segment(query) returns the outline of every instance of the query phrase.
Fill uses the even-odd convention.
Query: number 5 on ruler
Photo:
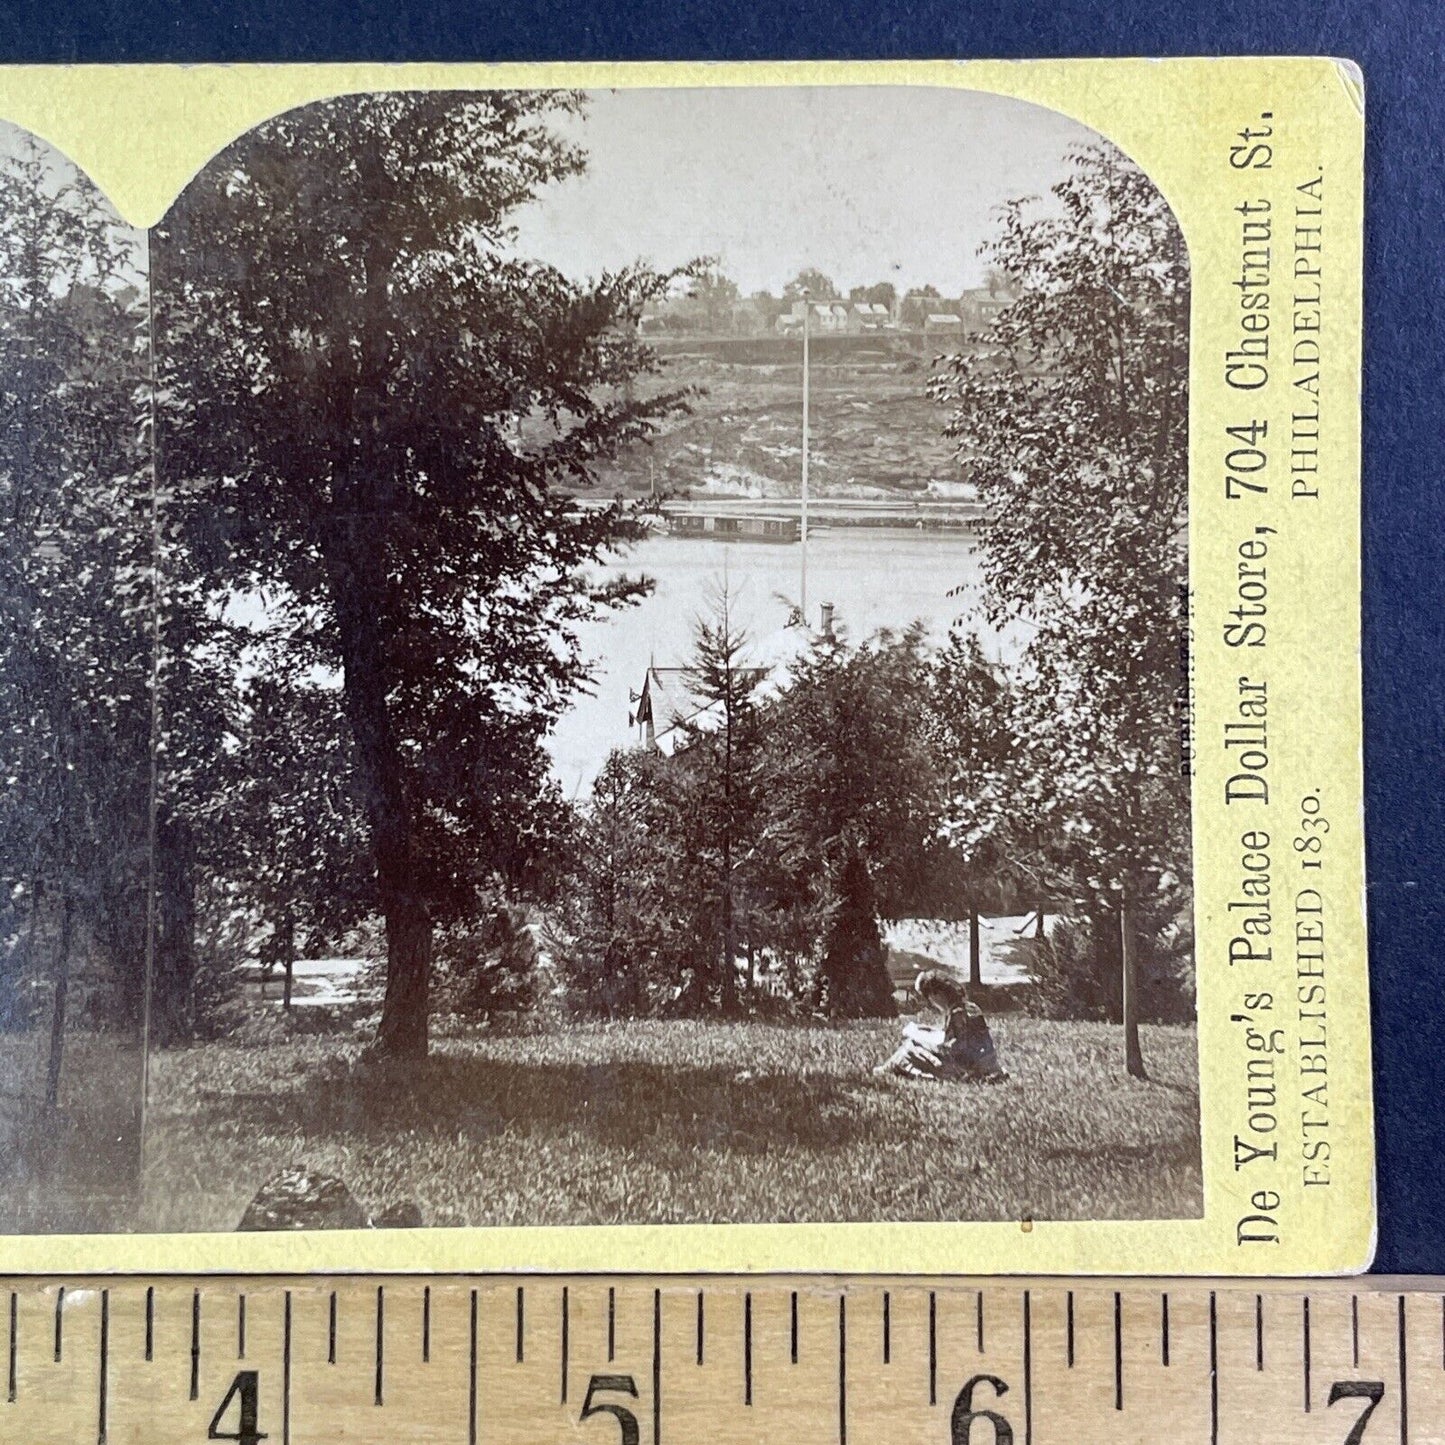
[[[611,1402],[594,1402],[595,1395],[600,1392],[623,1392],[636,1399],[638,1393],[633,1376],[603,1374],[591,1376],[579,1419],[584,1420],[599,1413],[609,1413],[617,1419],[621,1432],[621,1445],[639,1445],[640,1436],[638,1422],[634,1413],[625,1406]]]

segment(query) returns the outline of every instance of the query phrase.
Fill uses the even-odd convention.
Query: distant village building
[[[987,330],[997,316],[1014,298],[1003,290],[987,287],[966,290],[958,299],[957,308],[967,334],[979,334]]]
[[[686,681],[686,669],[678,667],[660,667],[649,665],[640,693],[631,695],[635,706],[629,717],[629,724],[638,730],[638,742],[670,754],[675,746],[679,729],[702,710],[689,692]]]
[[[850,329],[859,332],[881,331],[892,327],[892,318],[888,307],[880,303],[858,302],[853,305]]]
[[[761,542],[782,544],[800,541],[801,521],[795,517],[739,516],[688,511],[668,513],[669,530],[675,535],[713,538],[730,542]]]
[[[776,323],[776,329],[779,334],[801,334],[805,312],[808,312],[809,326],[812,334],[829,334],[846,333],[859,329],[854,322],[849,304],[839,301],[817,302],[807,303],[800,299],[792,302],[790,311],[779,316]]]
[[[671,756],[696,731],[708,731],[722,723],[722,704],[701,704],[688,686],[688,668],[649,665],[640,693],[632,694],[633,709],[629,715],[629,725],[637,729],[637,742]],[[765,681],[770,671],[767,667],[740,668],[743,689],[754,687]]]
[[[923,329],[926,336],[962,336],[964,332],[963,320],[958,314],[949,312],[930,312],[925,316]]]

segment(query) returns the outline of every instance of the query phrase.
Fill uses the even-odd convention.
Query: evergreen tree
[[[714,937],[701,942],[714,967],[701,972],[712,975],[717,1003],[724,1014],[735,1012],[740,915],[746,891],[744,872],[756,828],[759,794],[760,731],[756,697],[767,671],[749,661],[749,636],[734,620],[733,597],[725,580],[712,597],[711,613],[696,620],[693,633],[693,649],[684,677],[698,713],[680,723],[686,740],[686,752],[676,760],[688,801],[687,811],[698,845],[692,856],[700,867],[701,898],[709,903],[717,921]]]
[[[928,658],[921,625],[897,634],[882,632],[857,647],[834,635],[820,635],[793,667],[788,683],[768,715],[765,838],[772,861],[774,907],[782,922],[800,899],[806,901],[821,951],[814,991],[816,1002],[833,1016],[852,1017],[893,1013],[892,986],[878,939],[877,919],[901,917],[930,891],[945,850],[942,834],[943,788],[926,732],[929,701]]]

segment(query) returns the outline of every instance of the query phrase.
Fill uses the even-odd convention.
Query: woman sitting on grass
[[[969,1001],[964,985],[944,974],[930,969],[919,974],[913,987],[920,998],[941,1015],[942,1023],[934,1025],[911,1021],[904,1025],[902,1042],[892,1057],[875,1068],[875,1074],[895,1073],[907,1077],[942,1080],[998,1081],[1008,1078],[998,1063],[990,1031],[982,1010]]]

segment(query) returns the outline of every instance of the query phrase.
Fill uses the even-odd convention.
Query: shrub
[[[1064,918],[1055,923],[1045,939],[1022,940],[1019,945],[1032,978],[1038,1011],[1049,1018],[1119,1021],[1122,1015],[1122,977],[1117,914],[1096,919]],[[1149,1022],[1178,1023],[1194,1019],[1194,944],[1192,924],[1186,911],[1159,917],[1142,917],[1136,947],[1141,1020]]]
[[[535,1003],[536,944],[525,909],[501,902],[479,918],[452,925],[438,934],[434,957],[435,1003],[438,1011],[473,1020],[487,1020],[502,1014],[516,1015],[529,1011]]]

